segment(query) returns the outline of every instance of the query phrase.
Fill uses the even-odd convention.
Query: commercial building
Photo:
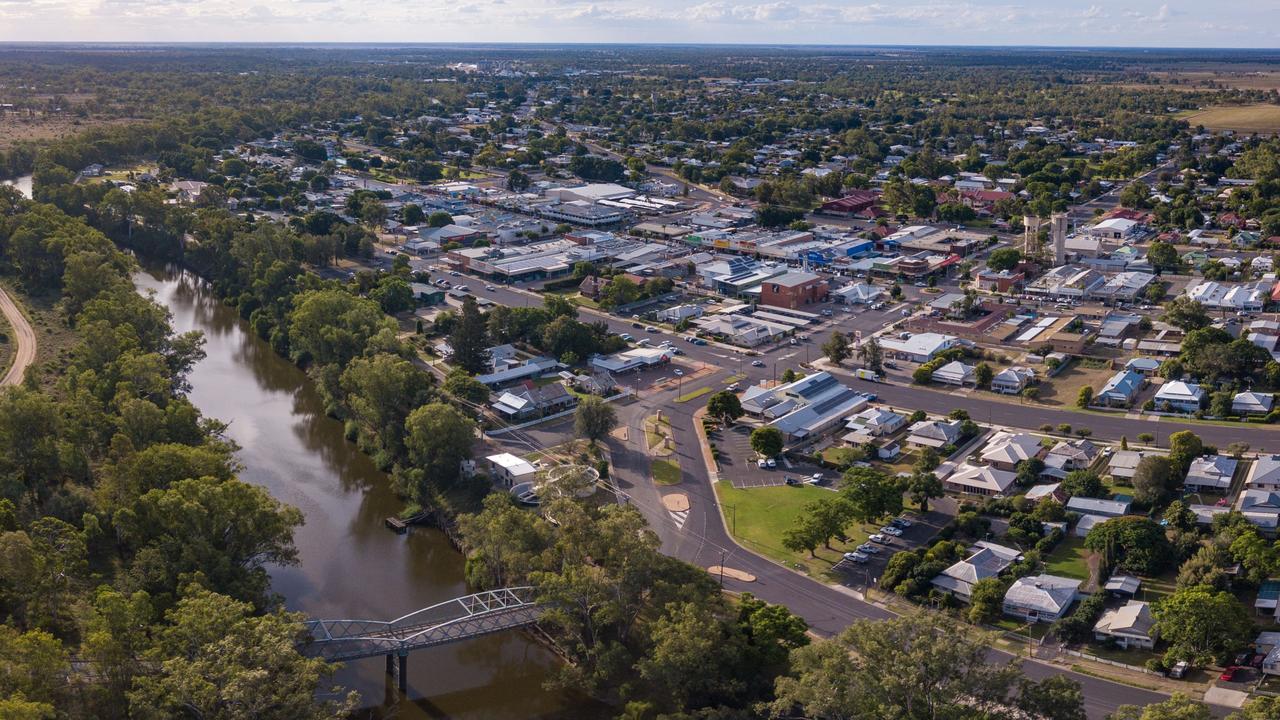
[[[812,437],[839,426],[849,415],[865,408],[868,403],[866,396],[844,385],[830,373],[821,371],[776,388],[752,387],[743,394],[742,405],[745,412],[758,416],[782,432],[789,442]]]
[[[668,348],[646,348],[642,347],[619,352],[611,355],[598,355],[591,358],[590,365],[594,370],[616,374],[636,371],[665,364],[670,361],[672,354]]]
[[[963,343],[957,337],[935,333],[916,333],[907,338],[883,337],[879,341],[883,351],[891,357],[908,360],[912,362],[921,363],[927,362],[942,352]]]
[[[760,304],[769,306],[795,309],[826,300],[828,293],[828,283],[815,273],[799,272],[788,272],[780,276],[769,279],[761,284]]]

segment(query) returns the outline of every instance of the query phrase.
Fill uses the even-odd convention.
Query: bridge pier
[[[402,650],[395,653],[389,653],[385,656],[386,668],[386,673],[396,679],[397,686],[401,692],[407,692],[407,661],[408,651]]]

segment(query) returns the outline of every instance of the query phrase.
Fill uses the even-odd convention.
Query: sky
[[[1280,0],[877,0],[507,0],[0,0],[0,41],[237,42],[542,42],[996,45],[1253,48],[1280,48]]]

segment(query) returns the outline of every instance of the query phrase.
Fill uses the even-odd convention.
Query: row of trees
[[[266,566],[296,563],[292,534],[302,514],[236,478],[232,444],[221,436],[222,424],[202,417],[187,399],[186,375],[203,354],[200,336],[172,334],[165,310],[132,289],[133,261],[100,233],[54,207],[29,202],[0,187],[0,260],[27,295],[57,299],[57,313],[77,339],[55,366],[32,368],[24,385],[0,391],[0,601],[1,715],[8,717],[173,717],[184,713],[223,719],[245,712],[264,718],[326,718],[343,716],[355,700],[317,701],[314,691],[333,669],[294,650],[298,618],[282,611],[269,591]],[[72,656],[87,663],[88,672],[71,666]]]

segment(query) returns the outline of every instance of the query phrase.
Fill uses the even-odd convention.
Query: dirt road
[[[17,345],[12,364],[0,381],[0,385],[7,386],[19,384],[22,380],[28,367],[33,363],[36,353],[36,334],[25,316],[4,290],[0,288],[0,309],[12,327]]]

